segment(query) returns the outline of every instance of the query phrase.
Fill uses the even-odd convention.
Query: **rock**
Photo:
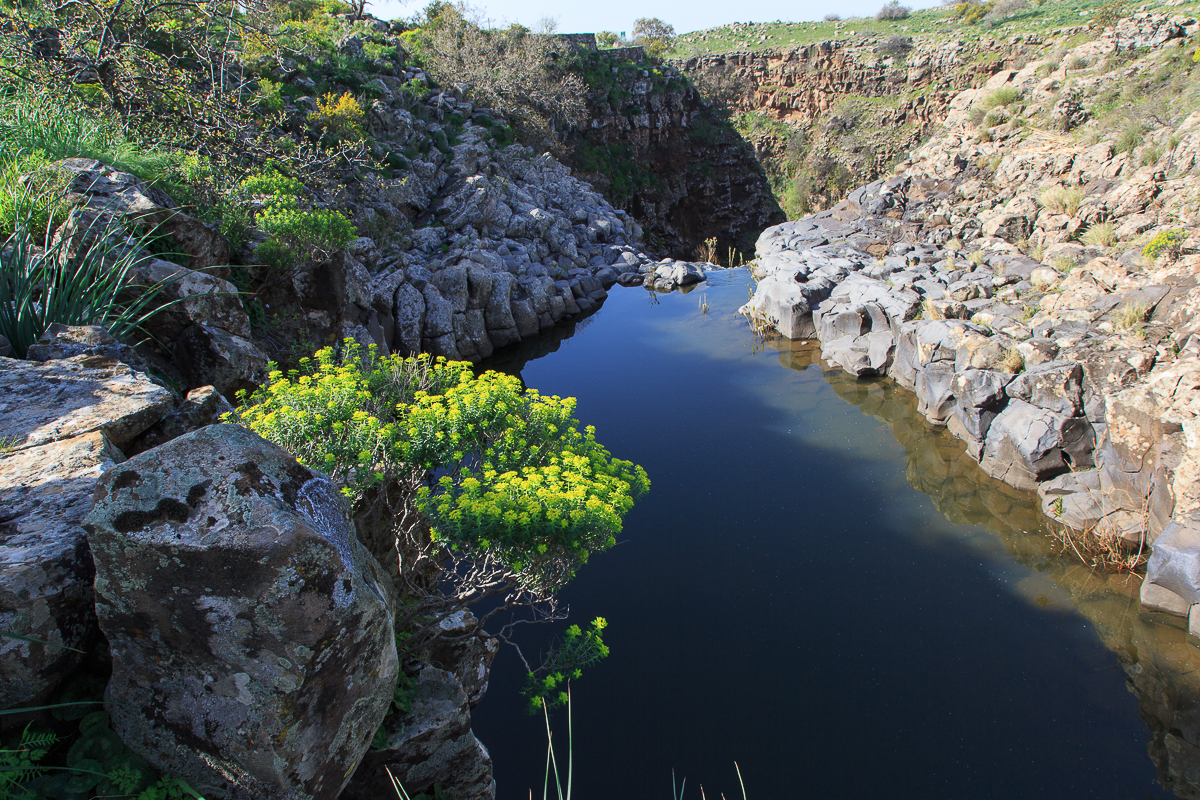
[[[127,452],[132,455],[143,452],[192,431],[221,421],[224,414],[237,415],[233,407],[212,385],[191,390],[173,412],[169,414],[136,439],[127,448]]]
[[[163,418],[174,406],[174,398],[170,392],[124,364],[102,356],[83,355],[44,363],[7,360],[0,361],[0,439],[19,449],[62,440],[94,431],[102,431],[114,445],[123,446]]]
[[[1193,520],[1176,518],[1154,542],[1151,556],[1147,566],[1145,581],[1175,594],[1189,604],[1200,603],[1200,524]]]
[[[440,783],[444,796],[453,800],[493,800],[496,791],[490,756],[471,731],[468,698],[459,682],[452,673],[425,664],[416,677],[417,685],[410,714],[389,716],[384,723],[386,745],[382,749],[369,751],[342,796],[343,800],[373,800],[395,794],[388,777],[388,769],[406,787],[410,794],[430,788],[436,782]]]
[[[5,358],[15,358],[16,354],[9,340],[5,336],[0,336],[0,357]]]
[[[1054,361],[1031,366],[1009,383],[1006,390],[1009,396],[1028,402],[1036,406],[1071,417],[1082,416],[1084,408],[1082,383],[1084,371],[1078,363],[1067,361]]]
[[[1188,601],[1173,592],[1143,579],[1140,590],[1140,601],[1143,607],[1150,610],[1182,617],[1187,617],[1192,606]]]
[[[34,344],[29,346],[26,357],[30,360],[42,362],[84,355],[102,356],[116,361],[120,361],[140,371],[145,371],[145,360],[130,347],[119,342],[103,326],[70,326],[56,323],[49,326]]]
[[[1045,480],[1075,468],[1091,466],[1095,437],[1091,424],[1084,418],[1070,417],[1037,407],[1019,399],[1012,399],[992,422],[986,440],[981,466],[989,475],[1022,489],[1033,489],[1038,481]]]
[[[192,271],[226,266],[229,262],[230,250],[228,242],[215,227],[199,220],[175,207],[163,193],[146,185],[131,174],[119,172],[96,160],[84,158],[69,158],[50,165],[68,178],[68,201],[84,202],[89,210],[138,219],[140,225],[152,227],[159,233],[168,234],[189,258],[189,266]]]
[[[95,431],[18,450],[0,458],[0,506],[3,510],[0,525],[0,630],[39,640],[47,644],[0,637],[0,708],[32,704],[47,694],[78,665],[84,654],[66,648],[85,649],[96,628],[92,582],[94,567],[82,521],[92,506],[92,494],[103,471],[125,459],[102,431]]]
[[[1098,524],[1104,516],[1102,488],[1099,471],[1093,469],[1074,472],[1069,472],[1040,484],[1038,490],[1043,513],[1049,518],[1060,522],[1078,531],[1088,531]]]
[[[190,386],[212,385],[222,394],[231,399],[241,390],[251,390],[266,381],[268,358],[253,342],[219,328],[202,325],[193,325],[182,332],[174,343],[174,358],[186,380]]]
[[[112,651],[113,675],[105,698],[114,729],[128,746],[160,770],[183,779],[208,798],[335,799],[366,750],[390,702],[398,667],[392,627],[393,606],[385,573],[358,542],[333,482],[303,467],[281,449],[237,425],[214,425],[188,434],[130,460],[104,474],[86,524],[95,559],[97,614]]]

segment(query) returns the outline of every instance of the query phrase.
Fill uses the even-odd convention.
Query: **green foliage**
[[[575,625],[570,626],[561,641],[553,648],[539,671],[528,673],[524,694],[528,701],[527,709],[531,715],[544,708],[557,708],[569,703],[569,694],[566,688],[568,681],[581,678],[583,669],[593,665],[609,655],[609,648],[602,640],[602,633],[608,622],[602,617],[596,617],[586,631]]]
[[[20,797],[27,794],[23,787],[25,783],[42,775],[44,771],[38,765],[46,756],[53,745],[59,740],[53,732],[34,731],[31,724],[25,727],[18,741],[11,746],[0,749],[0,795]]]
[[[1020,99],[1020,92],[1016,87],[1008,86],[1003,86],[989,93],[980,100],[977,107],[987,111],[1003,106],[1008,106]]]
[[[1187,238],[1186,232],[1180,229],[1169,229],[1160,232],[1144,247],[1142,253],[1145,257],[1155,259],[1165,256],[1171,258],[1178,258],[1182,251],[1182,247]]]
[[[608,196],[620,203],[643,188],[659,185],[660,181],[654,174],[649,172],[634,159],[632,151],[627,145],[613,144],[603,144],[595,145],[587,144],[578,148],[575,154],[576,166],[580,171],[598,176],[602,181],[607,179],[609,186]]]
[[[362,139],[364,135],[362,124],[365,116],[365,112],[360,102],[352,95],[348,93],[337,95],[327,93],[317,100],[318,110],[309,115],[309,121],[338,140],[353,140]]]
[[[673,26],[656,17],[650,18],[640,18],[636,20],[633,30],[632,40],[634,44],[643,46],[651,57],[663,57],[672,46],[675,39],[675,30]]]
[[[270,241],[275,243],[270,250],[276,257],[269,262],[281,267],[285,260],[294,260],[311,254],[314,249],[329,252],[345,247],[355,238],[356,230],[350,221],[338,211],[327,209],[301,210],[294,198],[282,197],[264,207],[256,216],[257,226],[271,237]]]
[[[110,239],[123,239],[106,223],[99,220],[88,227],[52,239],[47,229],[35,227],[36,209],[25,211],[18,216],[14,231],[0,247],[0,333],[8,339],[19,357],[24,357],[27,350],[50,325],[57,323],[72,325],[104,325],[117,339],[127,338],[158,310],[155,302],[166,283],[143,287],[135,300],[127,301],[124,296],[133,288],[133,269],[143,257],[143,249],[154,234],[150,232],[135,240],[132,247],[117,249]]]
[[[367,488],[417,472],[440,476],[416,492],[416,507],[430,519],[433,540],[456,550],[487,553],[507,566],[525,585],[550,593],[569,580],[591,553],[611,546],[634,499],[650,487],[644,469],[612,457],[596,441],[592,427],[580,431],[573,398],[543,397],[533,390],[523,391],[519,379],[491,371],[475,377],[468,363],[418,357],[379,357],[373,347],[366,354],[349,340],[342,357],[327,347],[287,378],[274,370],[267,386],[242,399],[241,418],[246,425],[292,452],[306,465],[323,470],[345,485],[343,491],[351,500],[362,497]]]
[[[282,173],[275,167],[270,166],[265,171],[248,176],[239,183],[239,189],[247,195],[264,195],[272,198],[299,197],[305,192],[303,182]]]

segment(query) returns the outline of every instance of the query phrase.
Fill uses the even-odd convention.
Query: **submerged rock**
[[[113,674],[106,696],[114,727],[126,744],[160,770],[181,777],[207,798],[335,799],[355,769],[390,704],[398,667],[392,627],[393,605],[383,570],[358,542],[331,480],[302,466],[281,449],[240,426],[214,424],[128,460],[103,476],[87,525],[96,563],[97,614],[113,656]]]

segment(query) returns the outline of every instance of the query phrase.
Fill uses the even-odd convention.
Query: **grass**
[[[1101,247],[1111,247],[1117,244],[1118,240],[1115,223],[1111,222],[1104,222],[1095,224],[1089,227],[1080,237],[1082,242],[1090,246]]]
[[[176,157],[168,151],[142,148],[108,118],[86,109],[72,105],[32,90],[23,90],[0,95],[0,166],[37,154],[45,162],[75,157],[96,159],[120,171],[131,173],[146,181],[154,181],[163,177]]]
[[[1078,211],[1084,196],[1082,189],[1057,186],[1042,190],[1039,194],[1038,202],[1053,213],[1074,216]]]
[[[1114,327],[1125,330],[1132,329],[1146,322],[1150,314],[1151,306],[1148,302],[1131,302],[1115,312],[1113,319]]]
[[[18,219],[14,231],[0,247],[0,332],[11,344],[18,357],[25,358],[29,347],[53,324],[105,326],[118,339],[126,339],[160,308],[154,303],[166,284],[162,283],[147,287],[134,287],[132,270],[143,257],[143,248],[155,234],[151,231],[120,250],[113,240],[125,244],[124,237],[101,217],[90,225],[69,235],[54,236],[51,227],[41,228],[27,215]],[[135,300],[127,301],[126,292],[136,288],[142,289]]]
[[[1011,374],[1018,374],[1023,371],[1025,365],[1023,357],[1015,346],[1008,349],[1000,365],[1002,371]]]
[[[1052,265],[1053,269],[1061,274],[1068,274],[1078,266],[1075,260],[1065,256],[1056,256],[1053,260]]]

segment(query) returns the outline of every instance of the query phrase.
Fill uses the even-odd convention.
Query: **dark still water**
[[[631,512],[617,547],[592,559],[565,593],[576,623],[605,615],[612,655],[573,684],[575,798],[671,798],[672,773],[687,780],[687,797],[741,797],[733,762],[739,764],[749,798],[1169,798],[1159,781],[1200,770],[1170,729],[1185,726],[1200,694],[1189,682],[1195,652],[1178,626],[1152,625],[1135,601],[1137,583],[1101,577],[1052,554],[1031,498],[985,477],[950,436],[926,425],[907,394],[885,381],[859,381],[822,366],[811,348],[782,341],[758,343],[735,310],[749,296],[747,272],[719,272],[693,293],[653,297],[641,289],[615,288],[603,308],[550,353],[522,353],[492,366],[517,371],[539,392],[579,397],[577,415],[615,455],[645,466],[653,489]],[[546,740],[543,719],[523,714],[520,660],[502,649],[487,696],[474,713],[475,732],[492,752],[501,800],[541,796]],[[524,630],[527,650],[534,656],[552,631],[535,627]],[[565,718],[552,717],[565,739]]]

